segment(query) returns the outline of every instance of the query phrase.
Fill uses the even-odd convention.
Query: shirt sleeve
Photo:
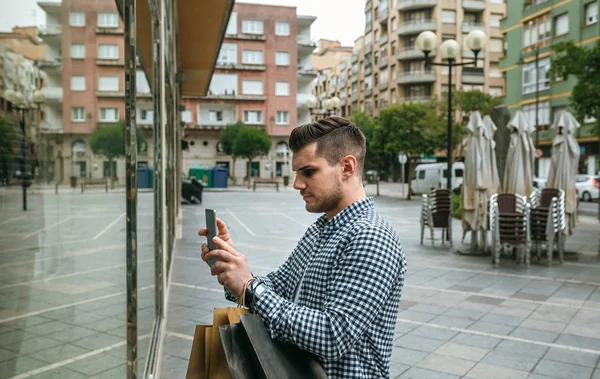
[[[267,288],[255,303],[254,308],[264,321],[272,337],[293,343],[299,347],[316,355],[324,361],[335,361],[344,355],[360,338],[388,299],[395,286],[401,285],[404,274],[404,257],[401,247],[389,232],[374,226],[369,226],[355,233],[331,272],[334,278],[323,309],[319,310],[297,305],[283,298],[275,291]]]

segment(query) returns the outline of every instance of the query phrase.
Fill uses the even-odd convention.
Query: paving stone
[[[394,346],[392,351],[391,362],[394,364],[402,364],[410,366],[413,366],[420,361],[426,357],[428,353],[411,349],[407,349],[396,346]]]
[[[403,373],[410,369],[411,367],[407,365],[399,364],[391,364],[390,369],[390,378],[396,378],[400,376]]]
[[[468,333],[460,333],[450,341],[452,342],[482,348],[487,349],[491,349],[498,345],[502,340],[498,338],[486,336],[477,335]]]
[[[600,350],[600,339],[590,337],[586,337],[574,335],[564,333],[559,335],[555,342],[555,343],[560,344],[568,345],[581,348],[596,350]]]
[[[502,340],[495,348],[495,350],[506,352],[513,354],[524,355],[535,358],[541,358],[545,354],[548,349],[548,347],[523,342],[507,340]]]
[[[592,368],[576,365],[542,359],[534,369],[534,373],[537,373],[550,376],[562,378],[586,378],[591,376],[593,371]]]
[[[188,360],[173,356],[164,354],[162,358],[161,365],[161,377],[166,379],[175,378],[182,378],[186,377]]]
[[[418,326],[419,325],[407,322],[397,321],[395,329],[396,332],[404,334],[408,333],[417,328]]]
[[[477,293],[481,291],[484,288],[480,287],[465,285],[454,285],[450,287],[449,288],[449,289],[459,291],[469,292],[473,292]]]
[[[528,372],[521,371],[509,368],[483,363],[478,363],[464,378],[482,379],[480,378],[491,379],[524,379],[528,377]]]
[[[532,319],[537,319],[550,322],[569,323],[573,317],[577,312],[577,310],[569,308],[556,306],[542,305],[529,317]]]
[[[486,333],[498,335],[508,335],[516,328],[512,326],[500,325],[481,321],[477,321],[468,327],[468,329]]]
[[[62,331],[48,335],[48,337],[63,342],[72,342],[78,340],[82,338],[88,337],[99,333],[96,331],[81,327],[77,327],[71,326],[70,328]]]
[[[567,325],[563,323],[549,322],[541,320],[527,319],[519,326],[526,328],[532,329],[543,330],[553,332],[559,334],[563,332]]]
[[[600,368],[597,368],[594,372],[594,373],[591,379],[600,379]]]
[[[489,313],[482,317],[480,321],[489,323],[493,323],[498,324],[510,326],[517,326],[522,323],[524,319],[520,317],[513,316],[502,314],[493,313]]]
[[[442,315],[453,317],[464,318],[473,321],[477,321],[487,313],[485,312],[476,310],[460,308],[451,308],[442,314]]]
[[[594,368],[597,364],[599,360],[599,355],[586,352],[580,352],[557,348],[552,347],[546,353],[543,358],[549,360],[580,365],[589,367]]]
[[[87,337],[83,338],[79,340],[71,342],[71,344],[77,346],[92,350],[103,348],[123,341],[123,339],[118,337],[113,336],[105,333],[100,333]]]
[[[418,367],[433,370],[439,371],[459,376],[463,376],[475,366],[476,362],[451,356],[444,355],[433,353],[417,364]]]
[[[96,375],[121,365],[124,363],[125,357],[119,358],[112,356],[108,354],[100,354],[88,358],[82,359],[64,366],[66,368],[90,376]]]
[[[554,342],[558,336],[558,334],[552,332],[539,330],[520,327],[518,327],[512,332],[511,332],[510,336],[527,339],[535,341],[548,342]]]
[[[469,297],[465,300],[472,302],[481,303],[491,305],[500,305],[504,301],[503,299],[499,299],[492,297],[478,295],[474,295]]]
[[[448,310],[450,308],[431,304],[419,304],[412,306],[410,311],[427,313],[437,315],[441,314]]]
[[[62,344],[57,346],[30,354],[31,357],[39,360],[44,362],[53,363],[76,357],[76,356],[87,353],[89,350],[84,348],[68,344]]]
[[[52,339],[40,336],[36,337],[4,346],[3,348],[23,355],[27,354],[31,354],[36,352],[54,347],[62,344],[62,342]]]
[[[42,367],[48,364],[47,363],[22,355],[18,357],[1,363],[0,364],[0,374],[2,378],[8,378],[22,374]]]
[[[540,301],[543,302],[548,300],[549,296],[547,295],[539,294],[524,292],[518,292],[513,295],[510,297],[521,299],[536,301]]]
[[[0,363],[2,362],[16,358],[18,355],[19,354],[12,351],[0,348]]]
[[[474,361],[479,361],[490,352],[488,351],[490,350],[481,348],[449,342],[448,342],[436,350],[435,353],[438,354],[446,355],[469,360]]]
[[[521,354],[512,354],[508,352],[499,350],[495,350],[490,352],[482,361],[482,362],[493,365],[506,367],[511,368],[518,370],[529,372],[535,367],[539,360],[540,359]]]
[[[178,357],[185,359],[189,359],[190,353],[192,346],[192,341],[184,339],[171,336],[167,336],[165,341],[165,345],[163,348],[166,354]]]
[[[72,327],[72,325],[68,324],[58,321],[52,321],[40,324],[35,326],[27,327],[27,332],[32,333],[43,336],[47,336],[51,334],[65,330]]]
[[[458,332],[446,329],[438,328],[427,326],[419,326],[410,333],[410,335],[414,335],[438,340],[445,341],[452,339]]]
[[[398,377],[402,379],[457,379],[461,377],[445,373],[437,371],[413,367]]]
[[[405,335],[398,339],[394,341],[394,345],[400,347],[417,350],[425,352],[432,352],[444,344],[444,341],[433,339],[421,337],[408,334],[410,335]]]
[[[408,310],[404,311],[398,313],[398,319],[402,319],[407,320],[421,322],[428,322],[437,316],[434,314],[420,312],[416,312],[411,309],[412,310]]]
[[[29,379],[78,379],[89,378],[86,375],[61,367],[55,368],[36,375],[30,376]]]

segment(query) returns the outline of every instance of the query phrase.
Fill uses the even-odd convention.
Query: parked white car
[[[579,198],[583,201],[591,201],[600,197],[600,177],[593,175],[582,175],[576,175],[576,187],[578,191]]]
[[[431,164],[418,164],[414,170],[412,178],[412,192],[415,194],[419,194],[428,193],[433,188],[447,188],[447,163],[433,163]],[[452,191],[459,191],[463,181],[464,167],[464,162],[454,162],[452,168],[453,172],[452,179]]]

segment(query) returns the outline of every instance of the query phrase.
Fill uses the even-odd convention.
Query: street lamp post
[[[323,101],[324,114],[322,109],[316,109],[318,104],[318,100],[315,96],[311,96],[306,100],[305,104],[308,108],[312,119],[313,115],[315,118],[319,115],[333,116],[337,113],[337,109],[339,109],[341,105],[341,102],[339,98],[335,96]]]
[[[486,40],[485,32],[478,30],[473,30],[467,36],[467,46],[474,52],[474,60],[470,61],[457,62],[456,60],[460,53],[460,48],[458,43],[454,40],[450,39],[443,42],[439,47],[441,57],[443,61],[442,63],[431,62],[430,53],[437,47],[437,38],[434,32],[428,31],[421,32],[416,40],[417,47],[425,53],[425,64],[427,69],[431,66],[440,66],[448,68],[448,128],[447,132],[448,136],[447,145],[448,160],[447,165],[447,188],[452,191],[452,150],[453,146],[452,139],[452,69],[459,66],[476,65],[479,52],[484,48]]]
[[[25,117],[27,111],[38,109],[39,105],[44,102],[44,95],[39,91],[35,91],[30,99],[31,103],[35,104],[35,107],[27,107],[27,101],[24,95],[20,92],[12,90],[7,90],[5,93],[5,98],[9,101],[19,110],[20,116],[21,142],[20,146],[21,150],[20,169],[21,174],[20,177],[22,189],[22,199],[23,211],[27,211],[27,187],[29,187],[31,183],[30,179],[30,175],[27,171],[26,160],[27,162],[27,147],[26,132]]]
[[[535,127],[536,135],[535,140],[536,156],[534,162],[534,172],[536,177],[539,177],[539,159],[537,155],[537,149],[539,149],[539,114],[539,82],[540,78],[539,67],[539,45],[536,38],[535,49],[535,90],[536,94],[535,97]],[[533,28],[533,22],[531,19],[528,24],[531,31]],[[536,36],[538,36],[537,27],[536,29]]]

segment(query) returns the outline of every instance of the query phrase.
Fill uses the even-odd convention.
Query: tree
[[[576,46],[572,41],[559,43],[553,46],[556,53],[551,61],[551,73],[554,77],[558,77],[568,80],[570,76],[576,77],[577,81],[572,90],[571,99],[571,104],[579,120],[584,120],[586,116],[596,118],[595,134],[600,136],[600,103],[598,100],[600,96],[600,40],[591,48]]]
[[[423,154],[432,154],[444,144],[446,133],[444,120],[438,116],[435,104],[426,104],[408,103],[404,104],[391,106],[381,111],[379,117],[379,125],[374,132],[374,143],[383,146],[384,152],[393,155],[401,153],[406,154],[409,160],[409,185],[408,197],[410,201],[412,186],[412,176],[415,164]]]
[[[89,143],[94,154],[105,156],[109,160],[111,188],[114,188],[114,179],[116,175],[114,171],[113,162],[116,158],[125,156],[126,152],[126,126],[124,121],[120,121],[116,124],[104,125],[99,125],[90,136]],[[143,142],[144,142],[140,129],[137,129],[137,147],[139,151]]]
[[[11,121],[4,118],[0,118],[0,172],[3,174],[0,178],[0,182],[9,182],[9,162],[14,161],[16,156],[15,149],[15,141],[21,141],[21,133],[19,128]]]
[[[227,125],[225,129],[221,133],[220,140],[220,144],[222,149],[225,154],[232,156],[232,169],[230,175],[233,185],[235,185],[235,171],[236,161],[238,156],[234,154],[234,143],[240,129],[245,126],[241,121],[235,122],[237,123]]]
[[[480,111],[482,115],[490,114],[494,108],[502,103],[502,98],[484,93],[478,90],[472,90],[466,91],[461,90],[453,92],[453,113],[454,117],[459,114],[458,120],[455,118],[453,123],[453,146],[458,148],[453,149],[454,154],[454,158],[462,156],[464,147],[463,141],[468,133],[466,127],[469,120],[470,113],[474,111]],[[442,97],[438,104],[440,114],[443,115],[447,126],[448,102],[448,97],[446,92]]]
[[[365,177],[366,171],[373,169],[378,169],[380,159],[378,159],[382,153],[381,148],[379,148],[373,144],[373,139],[375,131],[377,127],[377,120],[371,117],[368,113],[359,111],[353,113],[350,119],[363,133],[366,139],[366,152],[363,177]]]
[[[270,138],[265,130],[251,127],[241,126],[238,132],[233,145],[233,155],[244,158],[248,160],[248,167],[247,174],[248,188],[252,187],[250,182],[252,161],[259,156],[267,155],[271,149],[272,143]]]

